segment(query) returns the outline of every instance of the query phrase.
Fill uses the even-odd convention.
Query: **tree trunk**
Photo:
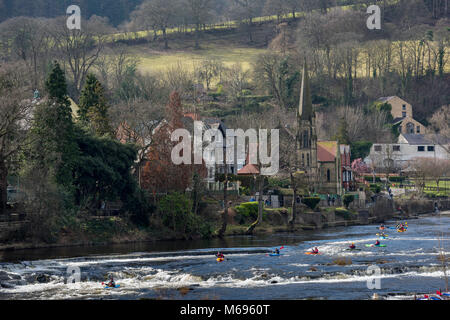
[[[226,168],[225,170],[226,174],[225,172],[224,191],[224,210],[222,214],[222,225],[218,233],[218,235],[221,239],[223,237],[226,231],[228,219],[228,205],[227,194],[228,174]]]
[[[264,204],[263,200],[264,180],[264,176],[259,175],[259,190],[258,209],[258,217],[256,221],[247,229],[246,234],[252,234],[255,227],[261,223],[262,223],[263,215]]]
[[[166,28],[163,28],[163,34],[165,45],[165,50],[168,50],[169,48],[168,44],[168,40],[166,30]]]
[[[7,180],[8,170],[4,161],[0,159],[0,215],[5,214],[6,214],[7,196]]]

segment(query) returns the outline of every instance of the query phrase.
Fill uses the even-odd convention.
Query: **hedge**
[[[302,202],[306,205],[313,210],[316,208],[320,201],[321,200],[320,197],[306,197],[302,199]]]
[[[347,209],[349,205],[355,200],[355,196],[350,194],[345,194],[343,198],[343,202],[346,208],[347,206]]]

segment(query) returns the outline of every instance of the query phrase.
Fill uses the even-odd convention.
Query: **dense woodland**
[[[6,185],[18,177],[30,200],[25,209],[34,223],[24,235],[54,242],[61,227],[73,231],[78,221],[98,212],[106,202],[120,202],[122,212],[132,224],[152,229],[165,227],[181,234],[211,235],[212,225],[199,222],[198,212],[205,189],[201,181],[205,174],[203,166],[181,168],[171,165],[169,132],[175,128],[190,126],[183,121],[183,112],[193,112],[222,119],[230,128],[295,128],[302,66],[306,60],[311,83],[310,92],[317,115],[319,139],[335,139],[352,146],[354,158],[365,157],[372,143],[393,142],[397,136],[388,105],[374,103],[379,97],[397,95],[414,105],[414,117],[434,131],[449,136],[447,113],[450,100],[450,32],[448,0],[376,1],[383,9],[383,29],[372,31],[367,29],[365,7],[375,1],[210,0],[84,1],[40,1],[28,2],[2,0],[0,4],[0,138],[0,214],[10,210],[6,204]],[[135,46],[170,51],[173,44],[193,43],[189,50],[199,50],[226,35],[231,48],[236,43],[265,49],[247,70],[240,64],[226,65],[220,60],[207,58],[188,69],[191,60],[163,71],[144,73],[139,71],[139,59],[132,53]],[[80,4],[83,11],[82,30],[69,30],[66,26],[65,10],[69,4]],[[292,142],[287,138],[280,145],[282,172],[288,175],[292,170]],[[34,89],[39,89],[41,100],[32,102]],[[169,199],[157,201],[161,195],[178,192]],[[198,92],[199,83],[204,86],[206,92]],[[173,221],[185,221],[183,229]],[[188,196],[182,195],[188,187],[192,191]],[[260,16],[271,16],[264,21]],[[77,104],[75,111],[71,99]]]

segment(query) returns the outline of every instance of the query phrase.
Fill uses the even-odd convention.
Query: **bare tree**
[[[7,198],[7,179],[10,168],[13,166],[17,154],[23,147],[27,143],[26,134],[29,127],[28,122],[31,121],[31,113],[32,105],[30,100],[23,100],[27,95],[27,91],[30,89],[23,77],[24,72],[23,68],[19,68],[15,69],[17,65],[6,67],[2,66],[0,70],[0,215],[5,213]]]
[[[177,21],[177,16],[180,11],[180,2],[173,0],[147,0],[140,5],[132,14],[132,21],[135,27],[141,30],[148,30],[150,26],[156,31],[161,30],[163,34],[164,44],[164,49],[169,49],[167,33],[167,29],[175,25]]]
[[[76,29],[70,30],[66,25],[66,20],[64,17],[53,19],[51,26],[51,40],[54,45],[54,49],[59,57],[65,62],[73,81],[76,98],[77,99],[84,84],[85,79],[90,70],[98,60],[103,50],[108,39],[108,34],[111,30],[105,19],[94,16],[87,20],[81,22],[82,27],[80,30]]]
[[[205,23],[207,22],[210,17],[211,13],[211,7],[212,3],[211,0],[185,0],[185,8],[186,8],[192,23],[195,27],[195,48],[198,49],[200,48],[199,38],[200,36],[200,30]]]
[[[47,27],[48,21],[44,19],[40,19],[24,17],[16,17],[8,20],[0,24],[0,35],[2,43],[2,47],[5,55],[9,56],[14,60],[19,59],[26,63],[29,69],[29,73],[32,77],[32,83],[35,88],[38,86],[39,76],[39,69],[45,66],[45,59],[47,56],[49,45],[49,35]]]

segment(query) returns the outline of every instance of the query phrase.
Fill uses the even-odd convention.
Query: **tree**
[[[207,91],[208,90],[209,90],[212,82],[215,78],[219,76],[224,68],[222,63],[220,60],[212,59],[206,59],[208,60],[204,60],[199,64],[201,65],[196,66],[196,73],[198,78],[202,81],[206,82]]]
[[[172,162],[171,153],[177,142],[171,141],[171,135],[174,130],[184,128],[182,120],[183,114],[180,96],[177,92],[173,92],[170,97],[170,100],[166,108],[165,119],[155,130],[153,137],[154,141],[151,145],[146,156],[147,161],[143,169],[142,180],[143,188],[148,190],[156,197],[157,193],[179,192],[183,194],[190,185],[192,174],[192,169],[190,165],[176,165]]]
[[[70,30],[66,25],[66,19],[62,17],[53,20],[51,24],[51,42],[57,55],[61,57],[67,66],[73,81],[73,87],[74,99],[78,100],[79,95],[84,84],[86,77],[90,70],[95,64],[99,58],[107,40],[107,36],[110,31],[108,24],[104,19],[97,17],[92,17],[88,20],[81,20],[82,27],[80,30],[76,29]]]
[[[72,115],[71,104],[67,95],[67,86],[64,72],[61,68],[58,62],[54,62],[52,69],[46,81],[46,89],[48,94],[47,101],[36,107],[31,132],[31,136],[34,141],[30,148],[31,170],[36,166],[40,170],[45,168],[50,175],[54,178],[57,183],[69,189],[72,187],[72,167],[73,161],[77,158],[79,151],[74,139],[75,130]]]
[[[450,154],[450,143],[449,145],[450,137],[450,105],[445,105],[447,106],[443,106],[433,114],[430,120],[431,128],[435,134],[431,134],[431,139],[437,143],[442,147]]]
[[[101,84],[93,74],[88,74],[85,85],[81,93],[78,114],[82,123],[90,126],[96,134],[100,136],[113,133],[109,121],[108,111],[109,107],[106,100],[103,87]]]
[[[156,31],[161,30],[163,34],[164,44],[164,49],[169,49],[167,33],[168,28],[175,25],[177,16],[179,14],[180,10],[178,1],[172,0],[147,0],[140,5],[132,14],[132,20],[136,26],[142,30],[149,30],[149,26]]]
[[[0,70],[0,215],[5,213],[7,201],[7,178],[10,171],[17,163],[15,163],[17,154],[21,151],[28,141],[26,139],[26,132],[31,115],[32,105],[30,100],[25,100],[29,87],[26,81],[22,76],[24,70],[16,65],[12,65],[8,67],[3,66]]]
[[[211,0],[185,0],[185,7],[189,15],[191,21],[195,27],[195,48],[198,49],[200,48],[199,40],[200,32],[201,27],[207,22],[210,17],[211,13],[211,4],[212,4]]]
[[[242,24],[247,27],[248,39],[251,44],[253,41],[253,30],[254,24],[253,20],[260,15],[264,4],[264,0],[232,0],[230,10],[232,16],[241,21]]]
[[[48,50],[48,31],[46,27],[47,21],[43,19],[37,19],[25,17],[16,17],[8,20],[0,24],[0,35],[2,42],[2,48],[6,56],[12,56],[11,58],[15,59],[17,58],[25,62],[29,68],[29,72],[32,77],[32,83],[35,88],[38,86],[39,74],[39,69],[44,67],[45,58]]]

